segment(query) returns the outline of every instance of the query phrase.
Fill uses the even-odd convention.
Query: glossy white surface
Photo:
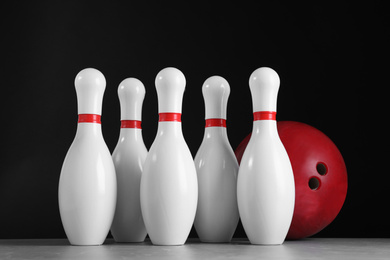
[[[194,160],[197,171],[198,181],[198,203],[196,216],[194,224],[196,230],[199,237],[202,242],[229,242],[231,239],[237,226],[239,218],[236,193],[238,165],[236,158],[228,140],[227,131],[225,127],[206,127],[203,140]],[[227,103],[230,91],[229,83],[221,77],[215,76],[207,79],[203,85],[202,89],[205,102],[206,119],[211,118],[219,118],[226,119],[226,115]]]
[[[251,74],[249,82],[251,94],[252,96],[253,112],[262,111],[276,111],[277,103],[277,99],[278,91],[280,83],[280,79],[277,73],[272,69],[267,67],[263,67],[256,70]]]
[[[252,135],[247,147],[243,155],[238,175],[237,194],[239,210],[242,223],[245,231],[249,239],[252,244],[282,244],[285,238],[292,220],[295,198],[295,193],[294,178],[290,161],[285,149],[281,142],[278,134],[275,120],[261,120],[254,121]],[[274,70],[267,68],[260,68],[251,75],[249,82],[254,104],[254,112],[259,108],[265,111],[276,111],[276,100],[279,87],[279,78]]]
[[[77,132],[74,140],[65,158],[60,175],[58,197],[59,195],[59,206],[62,222],[67,236],[71,244],[76,245],[99,245],[103,243],[109,231],[114,214],[116,201],[117,187],[115,171],[111,155],[104,141],[101,130],[101,125],[96,123],[78,123]],[[77,74],[75,82],[79,108],[79,113],[86,113],[101,114],[101,104],[105,87],[105,82],[104,77],[99,71],[92,69],[86,69]]]
[[[143,168],[143,164],[147,155],[147,150],[143,141],[141,129],[133,128],[121,128],[118,143],[112,155],[117,176],[117,201],[114,219],[111,228],[111,232],[116,242],[142,242],[145,238],[147,234],[145,226],[143,221],[140,203],[140,184]],[[142,106],[145,95],[145,88],[141,81],[134,78],[128,78],[121,82],[118,89],[118,93],[121,109],[121,120],[141,120],[141,116]]]
[[[202,93],[204,98],[205,106],[205,119],[215,118],[219,118],[226,119],[227,107],[228,100],[230,93],[230,86],[228,82],[223,77],[217,76],[214,76],[207,78],[202,87]]]
[[[102,107],[102,102],[105,89],[106,85],[106,80],[103,74],[99,71],[95,69],[91,68],[86,68],[77,74],[74,82],[77,94],[78,114],[97,114],[101,115]]]
[[[153,244],[158,245],[181,245],[185,243],[190,231],[195,217],[198,194],[198,187],[195,167],[192,156],[183,136],[181,126],[181,122],[159,122],[157,135],[150,149],[144,165],[144,170],[141,180],[141,207],[146,229]],[[185,87],[185,79],[183,74],[178,70],[174,68],[168,68],[159,72],[156,78],[156,89],[158,94],[159,112],[172,112],[181,113],[182,97]]]
[[[186,82],[185,76],[182,72],[177,69],[172,67],[168,67],[160,71],[156,77],[155,82],[158,98],[158,103],[159,113],[169,112],[178,113],[182,113],[182,103]]]
[[[144,100],[145,94],[145,88],[142,82],[135,78],[127,78],[119,84],[118,91],[118,95],[120,102],[121,120],[137,120],[141,121],[142,113],[142,105]]]

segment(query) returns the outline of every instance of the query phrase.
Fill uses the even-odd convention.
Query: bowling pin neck
[[[121,112],[121,120],[141,120],[142,106],[145,95],[145,88],[142,82],[135,78],[127,78],[121,82],[118,88],[118,94],[120,102]]]
[[[268,136],[272,136],[275,132],[277,136],[278,135],[276,125],[276,112],[274,111],[258,111],[253,113],[253,121],[254,119],[253,126],[253,133],[255,134],[260,133],[264,134]]]
[[[182,103],[186,82],[184,75],[181,71],[175,68],[165,68],[157,74],[155,82],[158,98],[158,103],[159,113],[182,113]]]
[[[139,120],[121,120],[121,125],[120,136],[119,138],[120,140],[129,139],[143,142],[142,135],[142,130],[141,123],[143,123]]]
[[[205,129],[204,136],[204,140],[209,140],[207,139],[213,140],[211,139],[218,140],[216,139],[228,140],[227,131],[226,127],[206,127]]]
[[[138,129],[142,129],[142,122],[139,120],[121,120],[121,129],[134,129],[132,128]]]
[[[253,107],[253,112],[264,111],[276,111],[277,103],[277,98],[280,82],[279,76],[275,71],[270,68],[263,67],[254,71],[250,77],[249,82],[250,89],[252,97]]]
[[[120,142],[126,141],[137,142],[142,142],[143,144],[142,129],[136,128],[121,128],[119,138]]]
[[[157,136],[160,136],[165,135],[168,133],[173,135],[182,136],[181,115],[181,113],[159,113],[159,117],[158,132]]]
[[[181,138],[185,138],[183,136],[182,130],[182,126],[181,122],[175,121],[160,121],[158,124],[158,126],[157,137],[168,136]]]
[[[92,68],[88,68],[83,70],[78,73],[75,79],[75,85],[77,96],[78,110],[78,114],[101,114],[103,97],[106,85],[106,81],[104,75],[99,71]]]
[[[277,123],[276,120],[257,120],[253,122],[253,126],[252,135],[259,135],[271,137],[278,137]]]
[[[78,123],[90,123],[101,124],[101,116],[98,114],[79,114],[78,117]]]
[[[227,81],[223,78],[219,76],[212,76],[205,81],[202,87],[202,91],[204,99],[205,105],[205,119],[214,118],[221,118],[226,119],[226,114],[228,98],[230,93],[230,87]]]
[[[101,122],[101,116],[97,114],[79,114],[78,117],[78,123],[76,136],[84,135],[92,137],[101,137],[102,139]]]
[[[101,124],[97,123],[78,123],[77,127],[76,138],[103,138],[102,133]]]

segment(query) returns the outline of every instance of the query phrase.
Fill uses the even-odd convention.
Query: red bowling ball
[[[345,164],[342,155],[334,143],[324,134],[315,128],[303,123],[291,121],[281,121],[277,123],[280,138],[285,147],[290,159],[294,173],[295,185],[295,207],[292,222],[289,231],[287,235],[287,239],[299,239],[314,235],[330,224],[336,217],[340,211],[346,198],[347,188],[347,173]],[[250,137],[249,134],[239,145],[235,151],[239,164]]]

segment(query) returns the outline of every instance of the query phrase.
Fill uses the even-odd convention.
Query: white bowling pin
[[[158,130],[157,135],[150,149],[144,164],[144,170],[141,180],[141,207],[146,229],[153,244],[158,245],[180,245],[184,244],[190,232],[195,216],[197,204],[198,190],[196,171],[192,156],[182,134],[181,121],[182,102],[186,81],[182,72],[175,68],[166,68],[158,73],[155,81],[158,97],[159,117]]]
[[[295,195],[294,177],[290,161],[285,149],[279,137],[276,122],[276,109],[277,97],[280,81],[279,77],[275,71],[269,68],[263,67],[254,71],[250,77],[249,82],[253,103],[254,118],[252,136],[243,155],[239,170],[238,177],[237,192],[239,212],[244,229],[249,239],[252,244],[282,244],[286,236],[290,226],[294,209]]]
[[[76,77],[75,81],[78,103],[78,124],[75,138],[66,155],[62,168],[59,183],[59,206],[61,218],[67,237],[72,245],[99,245],[103,243],[110,229],[114,214],[116,202],[117,188],[115,169],[110,152],[103,138],[101,128],[101,116],[102,102],[106,81],[102,73],[95,69],[90,68],[80,71]]]
[[[140,184],[143,167],[147,154],[147,150],[143,142],[141,124],[141,116],[142,106],[145,95],[145,88],[140,80],[133,78],[127,78],[121,82],[118,88],[118,92],[121,108],[121,126],[119,140],[113,154],[113,159],[117,176],[117,201],[114,219],[111,228],[111,232],[116,242],[143,242],[147,234],[142,216],[140,202]]]
[[[238,223],[239,217],[237,202],[237,181],[238,163],[228,139],[226,127],[226,112],[228,99],[230,92],[230,87],[228,83],[224,78],[218,76],[214,76],[207,79],[204,83],[202,89],[205,102],[206,122],[204,137],[200,147],[195,157],[195,165],[197,170],[198,182],[198,205],[194,225],[201,242],[230,242]]]

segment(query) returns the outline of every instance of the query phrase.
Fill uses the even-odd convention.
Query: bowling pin
[[[175,68],[165,68],[157,74],[155,82],[158,98],[159,119],[157,135],[150,149],[144,164],[144,171],[141,178],[141,208],[146,228],[152,243],[156,245],[184,245],[192,227],[196,212],[198,193],[198,187],[196,171],[193,159],[189,149],[184,139],[181,126],[181,120],[182,102],[186,81],[182,72]]]
[[[276,115],[276,111],[277,97],[280,81],[279,77],[275,71],[270,68],[263,67],[254,71],[250,77],[249,83],[252,96],[254,116],[253,129],[251,138],[243,155],[238,174],[237,195],[239,212],[244,229],[251,243],[254,244],[275,245],[283,243],[289,229],[293,215],[295,196],[294,176],[289,158],[277,132]]]
[[[204,83],[202,89],[205,103],[206,123],[204,137],[200,147],[195,157],[195,164],[197,172],[198,182],[198,205],[194,225],[201,242],[230,242],[238,223],[239,217],[237,202],[237,181],[238,163],[228,139],[226,127],[226,112],[228,99],[230,92],[230,87],[228,83],[224,78],[218,76],[214,76],[207,79]]]
[[[106,84],[106,80],[101,72],[95,69],[88,68],[79,72],[75,78],[75,82],[78,104],[78,122],[76,136],[66,155],[60,175],[58,197],[59,195],[59,206],[61,218],[67,237],[72,245],[99,245],[103,243],[110,229],[115,210],[117,190],[116,176],[114,166],[110,152],[103,138],[101,128],[101,120],[102,100]]]
[[[147,234],[141,213],[140,198],[140,184],[143,167],[147,154],[147,150],[143,142],[141,124],[141,118],[142,106],[145,95],[145,88],[140,80],[133,78],[127,78],[121,82],[118,88],[118,92],[121,108],[121,126],[119,140],[113,154],[113,159],[117,176],[117,201],[114,219],[111,228],[111,232],[116,242],[143,242]]]

